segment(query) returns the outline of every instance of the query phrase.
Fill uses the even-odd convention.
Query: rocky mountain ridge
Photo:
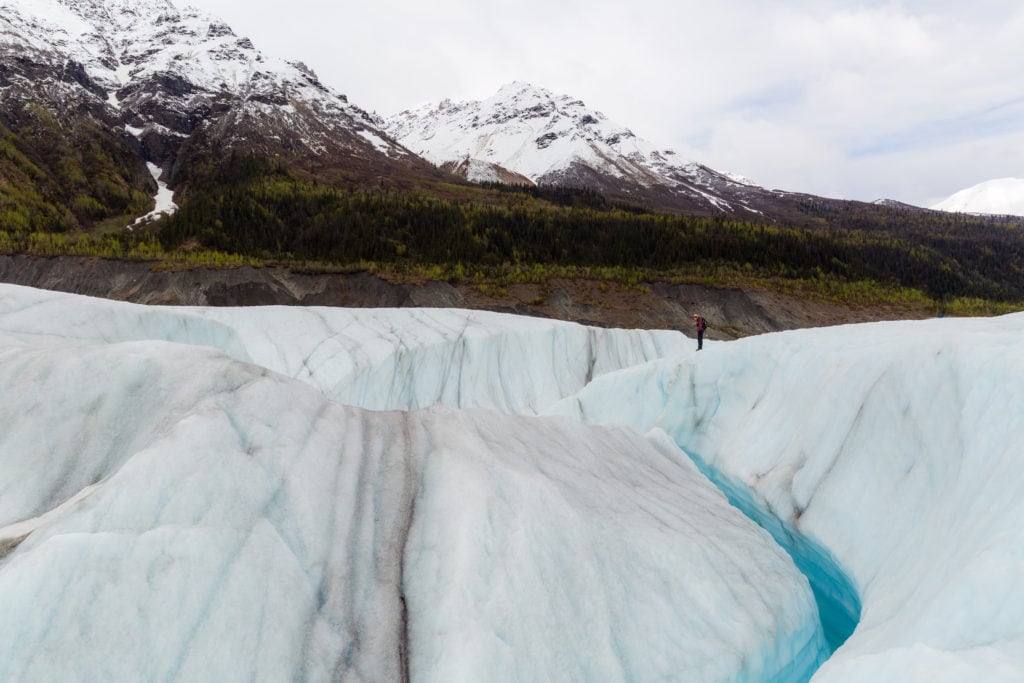
[[[448,99],[406,110],[384,120],[384,129],[400,143],[438,165],[460,168],[470,181],[491,180],[496,167],[539,184],[571,185],[595,188],[619,198],[692,213],[728,214],[752,217],[764,213],[762,207],[785,201],[786,193],[766,189],[739,175],[718,172],[648,141],[578,99],[523,82],[513,82],[485,100],[454,102]],[[484,172],[477,172],[473,165],[484,165]]]
[[[6,0],[0,23],[0,101],[3,124],[21,140],[39,105],[56,120],[48,127],[73,145],[81,127],[92,127],[106,138],[102,143],[131,158],[132,177],[119,179],[152,197],[154,189],[143,162],[155,164],[153,175],[173,186],[182,180],[187,166],[211,150],[235,150],[283,158],[311,172],[365,170],[365,174],[397,172],[413,167],[427,174],[433,169],[388,138],[377,126],[371,116],[322,83],[304,64],[269,58],[224,23],[192,8],[179,9],[167,0]]]
[[[591,218],[581,208],[641,217],[653,226],[657,212],[721,219],[749,235],[751,223],[818,231],[826,243],[837,230],[870,230],[899,238],[964,221],[906,205],[875,205],[765,189],[740,176],[718,172],[648,142],[577,99],[515,82],[484,102],[441,102],[386,121],[347,101],[302,64],[269,58],[223,22],[166,0],[4,0],[0,34],[0,232],[19,236],[85,230],[94,238],[108,236],[180,205],[177,215],[154,226],[165,249],[211,249],[258,256],[313,258],[341,264],[352,258],[456,262],[485,256],[495,263],[578,258],[559,246],[560,231],[576,231],[576,245],[595,237]],[[510,233],[488,235],[489,207],[520,211],[525,204],[541,222],[555,216],[541,255],[527,249],[540,243],[534,234],[516,250]],[[664,261],[667,250],[649,234],[630,265],[649,266],[652,253]],[[387,216],[373,197],[361,197],[370,218],[352,209],[342,191],[352,189],[387,197]],[[554,188],[472,188],[456,176],[476,181],[562,185]],[[844,254],[818,265],[843,277],[858,261]],[[824,250],[803,248],[785,255],[793,264],[812,261]],[[590,257],[614,260],[627,249],[590,247]],[[765,252],[759,248],[736,256],[741,267]],[[692,248],[672,253],[676,259],[705,258]],[[998,242],[1002,234],[974,221],[980,231]],[[443,212],[430,202],[451,203]]]
[[[304,175],[331,183],[408,187],[453,180],[453,174],[474,182],[535,183],[584,187],[606,194],[610,199],[661,211],[820,226],[822,208],[832,212],[837,201],[766,189],[743,177],[714,170],[647,141],[580,100],[517,81],[482,102],[444,102],[413,109],[386,120],[368,113],[325,85],[302,63],[270,58],[224,23],[192,8],[180,9],[169,0],[6,0],[0,23],[0,135],[13,150],[3,171],[20,190],[18,213],[6,221],[20,229],[70,229],[117,221],[124,225],[180,204],[193,184],[204,182],[198,172],[234,151],[276,159]]]
[[[363,307],[467,308],[565,320],[598,327],[650,329],[676,329],[694,337],[692,314],[698,311],[710,322],[709,339],[733,339],[773,331],[890,319],[931,317],[933,310],[890,306],[850,307],[767,291],[745,291],[683,283],[649,282],[644,287],[618,288],[599,281],[561,279],[544,286],[528,283],[512,285],[502,292],[486,291],[471,284],[434,280],[422,282],[398,281],[365,271],[338,273],[303,273],[284,267],[173,270],[153,268],[151,263],[75,257],[38,257],[0,254],[0,282],[152,305],[260,306],[281,305]]]

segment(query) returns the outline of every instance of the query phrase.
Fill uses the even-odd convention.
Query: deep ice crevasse
[[[1024,670],[1024,597],[1016,587],[1024,575],[1024,482],[1019,456],[1024,450],[1024,313],[997,318],[881,323],[775,334],[712,346],[690,361],[667,359],[599,378],[551,410],[597,423],[629,424],[640,430],[657,427],[723,477],[751,490],[753,503],[829,551],[850,578],[863,603],[862,619],[853,635],[818,672],[814,681],[865,680],[1019,680]]]

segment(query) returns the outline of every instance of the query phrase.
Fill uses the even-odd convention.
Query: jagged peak
[[[506,83],[484,100],[456,102],[444,100],[438,104],[421,106],[390,118],[385,129],[400,143],[436,164],[470,169],[469,160],[485,162],[540,183],[582,184],[632,197],[655,196],[659,202],[666,196],[679,198],[677,204],[717,211],[758,213],[746,204],[746,195],[762,190],[750,178],[714,171],[665,147],[651,143],[576,97],[519,80]]]
[[[670,154],[655,154],[656,148],[642,141],[629,129],[608,119],[601,111],[588,107],[581,99],[519,80],[507,83],[484,100],[455,102],[448,99],[432,105],[422,105],[391,118],[388,128],[391,133],[436,163],[455,161],[467,156],[499,164],[535,180],[544,175],[580,160],[594,164],[606,164],[609,157],[649,158],[652,162],[665,163]]]
[[[558,94],[546,88],[534,85],[524,81],[514,81],[501,87],[496,93],[482,101],[481,105],[485,107],[504,107],[514,109],[518,111],[533,110],[539,107],[563,112],[575,108],[586,109],[583,101],[566,94]],[[604,117],[598,112],[592,112],[600,116]]]
[[[136,87],[146,79],[171,80],[182,84],[181,91],[215,93],[231,92],[243,97],[258,82],[264,90],[272,83],[288,83],[292,87],[310,87],[345,104],[344,96],[329,92],[313,71],[301,63],[266,58],[248,38],[238,36],[226,22],[190,7],[180,10],[169,0],[5,0],[11,9],[14,30],[0,37],[0,44],[7,44],[16,51],[31,50],[47,61],[71,61],[83,65],[92,81],[111,94],[108,101],[117,106],[117,92]]]
[[[407,154],[386,139],[371,116],[319,81],[314,71],[301,62],[263,56],[248,38],[239,37],[226,22],[188,6],[180,10],[169,0],[1,0],[8,29],[0,34],[0,57],[31,54],[28,67],[12,66],[10,77],[27,90],[43,80],[55,84],[53,100],[82,98],[111,120],[121,120],[124,132],[144,142],[146,153],[166,158],[190,135],[202,129],[232,144],[242,141],[264,147],[325,156],[370,148],[394,158]],[[68,76],[66,64],[75,64],[78,71]]]
[[[548,99],[552,100],[556,99],[556,95],[551,91],[545,88],[537,86],[525,81],[519,81],[517,80],[503,85],[499,89],[490,99],[506,100],[524,97],[533,97],[539,99]]]
[[[131,26],[141,19],[168,15],[176,17],[181,13],[170,0],[56,0],[63,6],[76,15],[102,29],[119,29]],[[36,0],[21,0],[22,5],[36,4]]]

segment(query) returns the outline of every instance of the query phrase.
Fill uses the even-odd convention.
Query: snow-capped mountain
[[[448,99],[401,112],[387,119],[385,128],[398,142],[438,165],[458,168],[471,181],[498,180],[501,169],[536,183],[588,186],[619,196],[690,210],[759,213],[755,199],[768,191],[737,175],[720,173],[648,141],[575,98],[521,82],[513,82],[483,101],[454,102]]]
[[[391,163],[414,164],[419,161],[386,137],[364,111],[320,82],[305,65],[264,56],[248,38],[237,36],[228,25],[192,8],[180,9],[168,0],[4,0],[0,26],[0,104],[13,129],[40,103],[64,122],[94,121],[120,136],[144,161],[151,162],[173,182],[178,163],[192,153],[215,146],[300,160],[310,169],[370,161],[380,169]]]
[[[718,172],[645,140],[578,100],[523,83],[512,83],[484,101],[427,105],[386,120],[368,113],[325,85],[302,63],[268,57],[223,22],[191,8],[180,8],[168,0],[0,0],[0,142],[11,145],[16,153],[0,155],[0,170],[18,208],[7,214],[5,226],[24,231],[53,231],[130,224],[188,204],[189,193],[222,170],[236,151],[333,184],[418,187],[452,180],[451,172],[474,181],[557,184],[593,188],[611,199],[668,211],[698,215],[723,215],[815,226],[847,208],[842,202],[763,188],[740,176]]]
[[[932,206],[933,209],[952,212],[979,214],[1006,215],[1024,216],[1024,178],[1003,178],[983,182],[955,193],[946,199]]]
[[[875,200],[872,204],[882,207],[905,210],[920,210],[920,207],[896,200],[885,198]]]

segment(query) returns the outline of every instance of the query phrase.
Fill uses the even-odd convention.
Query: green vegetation
[[[502,272],[499,283],[535,268],[615,269],[632,273],[631,277],[681,277],[718,284],[801,282],[826,296],[860,299],[858,291],[915,290],[937,303],[966,298],[1006,303],[1024,301],[1024,230],[1018,225],[951,216],[931,231],[928,214],[892,210],[884,214],[891,222],[863,219],[855,213],[834,217],[827,228],[789,227],[732,220],[656,214],[608,203],[597,192],[564,188],[490,188],[509,197],[505,202],[456,201],[391,191],[343,190],[299,178],[282,165],[252,157],[233,157],[200,182],[181,210],[163,224],[160,235],[166,249],[189,242],[255,257],[335,263],[373,262],[401,269],[443,266],[487,278]]]
[[[168,269],[201,267],[228,268],[246,265],[261,267],[265,264],[261,260],[213,250],[165,249],[154,235],[142,233],[111,233],[105,234],[77,232],[73,233],[9,232],[0,230],[0,254],[22,254],[45,257],[58,256],[83,256],[121,260],[152,261],[155,269]]]
[[[144,165],[124,142],[107,134],[102,124],[86,117],[78,117],[68,121],[59,121],[54,113],[40,106],[24,103],[0,111],[0,228],[9,232],[57,232],[94,227],[106,220],[144,214],[152,202],[149,187],[152,181]]]
[[[16,218],[0,223],[0,252],[46,255],[75,254],[155,261],[157,268],[257,266],[274,262],[309,271],[368,269],[399,280],[439,279],[472,284],[485,294],[500,296],[517,283],[534,283],[546,288],[558,278],[600,280],[621,288],[643,288],[645,282],[688,282],[720,287],[770,290],[861,307],[880,304],[956,314],[989,314],[1024,309],[1024,226],[1020,223],[902,210],[851,203],[805,207],[807,220],[797,227],[727,219],[670,215],[609,201],[596,191],[570,188],[454,185],[433,192],[334,187],[303,176],[276,160],[234,154],[197,160],[180,186],[180,211],[158,223],[156,234],[70,230],[67,220],[32,218],[43,215],[89,217],[99,226],[111,224],[109,195],[101,202],[95,193],[60,205],[40,199],[34,214],[30,198],[21,200]],[[18,161],[27,176],[32,173],[32,160]]]

